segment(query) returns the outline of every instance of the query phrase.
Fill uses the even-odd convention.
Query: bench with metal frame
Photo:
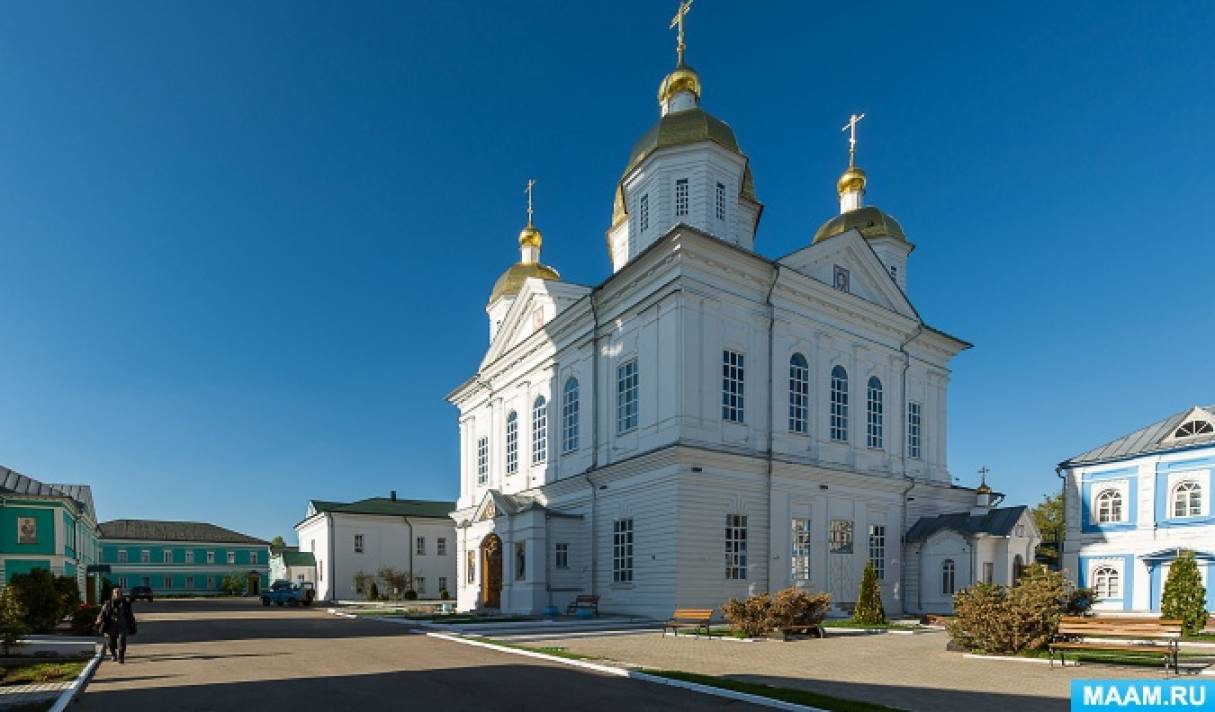
[[[695,635],[703,630],[706,637],[710,637],[710,624],[713,614],[713,609],[692,609],[676,609],[670,618],[664,623],[663,632],[664,637],[669,629],[677,636],[681,628],[692,628]]]
[[[596,595],[581,594],[576,597],[574,601],[567,605],[567,615],[575,615],[579,609],[590,610],[596,618],[599,615],[598,608],[600,597]]]
[[[1125,653],[1140,655],[1158,655],[1162,658],[1166,673],[1170,667],[1178,673],[1179,643],[1183,630],[1183,621],[1174,619],[1119,617],[1087,617],[1066,616],[1061,619],[1057,633],[1047,647],[1052,668],[1057,653],[1061,664],[1065,663],[1064,655],[1068,651],[1087,651]]]

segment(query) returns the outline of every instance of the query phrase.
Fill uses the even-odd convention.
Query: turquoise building
[[[5,585],[17,574],[27,573],[36,568],[49,569],[55,576],[68,576],[76,579],[82,595],[88,601],[94,598],[95,578],[87,575],[88,567],[96,563],[99,557],[98,532],[91,489],[86,485],[46,484],[5,467],[0,467],[0,579]]]
[[[244,594],[256,595],[269,584],[269,542],[208,523],[123,519],[101,523],[101,562],[110,566],[109,579],[126,589],[136,586],[150,586],[155,596],[203,596],[221,594],[224,577],[236,575],[242,579]]]

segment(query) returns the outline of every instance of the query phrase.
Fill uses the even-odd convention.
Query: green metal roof
[[[396,499],[378,497],[347,503],[312,500],[312,505],[317,513],[325,512],[359,514],[445,518],[456,508],[454,501],[439,501]]]
[[[300,566],[316,566],[316,561],[313,552],[285,551],[282,554],[284,565],[289,567]]]

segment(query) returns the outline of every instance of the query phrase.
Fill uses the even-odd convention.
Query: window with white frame
[[[869,525],[869,560],[873,566],[877,578],[880,582],[885,580],[886,562],[886,527],[882,525]]]
[[[140,550],[140,563],[150,563],[150,550]]]
[[[118,587],[124,589],[128,588],[127,581],[127,576],[119,576],[118,579]]]
[[[426,555],[426,541],[424,536],[417,536],[416,539],[415,555]]]
[[[839,364],[832,368],[830,383],[830,436],[832,440],[843,442],[848,441],[848,376],[845,368]]]
[[[227,564],[235,564],[236,561],[235,552],[230,550],[227,554]]]
[[[172,580],[172,576],[164,576],[162,580],[163,588],[165,589],[169,589],[173,588]]]
[[[128,563],[128,553],[126,549],[121,549],[117,551],[117,559],[118,563]]]
[[[678,217],[687,215],[689,211],[689,181],[685,178],[675,180],[675,215]]]
[[[648,193],[641,196],[639,203],[639,230],[643,232],[649,229],[649,210]]]
[[[1097,523],[1115,523],[1123,521],[1123,496],[1121,491],[1117,489],[1107,489],[1097,494],[1096,501]]]
[[[716,183],[715,200],[716,216],[718,221],[724,221],[726,217],[726,187],[722,182]]]
[[[518,417],[517,412],[512,410],[508,415],[506,421],[506,431],[505,435],[506,445],[506,475],[515,474],[518,470]]]
[[[868,380],[867,389],[867,422],[866,443],[869,448],[878,449],[883,448],[883,435],[884,415],[883,390],[881,380],[874,376]]]
[[[942,562],[941,569],[941,591],[943,595],[953,595],[955,592],[955,580],[956,568],[954,560],[950,559],[946,559]]]
[[[1185,481],[1180,483],[1173,489],[1172,498],[1172,509],[1173,517],[1177,518],[1203,516],[1203,493],[1201,484],[1195,481]]]
[[[994,583],[994,562],[983,562],[982,571],[982,579],[983,583],[988,584]]]
[[[570,566],[568,557],[569,551],[569,547],[568,543],[555,543],[554,554],[554,564],[557,569],[566,569]]]
[[[439,537],[436,541],[436,555],[441,556],[445,556],[447,553],[447,541],[445,537]]]
[[[255,564],[259,563],[258,551],[249,551],[249,564]]]
[[[215,564],[215,551],[206,551],[206,564]]]
[[[532,463],[537,464],[545,462],[547,458],[547,415],[548,411],[546,399],[542,396],[538,396],[533,404],[532,413]]]
[[[790,432],[805,434],[808,430],[808,409],[809,375],[808,363],[805,357],[800,353],[795,353],[790,357],[789,370],[789,399],[788,428]]]
[[[633,359],[617,367],[617,433],[624,433],[634,430],[638,425],[639,378],[637,360]]]
[[[1201,420],[1192,420],[1181,425],[1173,434],[1173,438],[1177,439],[1193,437],[1199,435],[1215,433],[1215,427],[1210,422]]]
[[[634,538],[633,519],[616,519],[613,524],[613,581],[617,583],[629,583],[633,581],[633,550]]]
[[[811,535],[810,530],[810,520],[805,518],[791,518],[791,579],[795,582],[804,582],[809,580],[810,576]]]
[[[364,553],[364,535],[360,534],[354,534],[354,553]]]
[[[484,485],[487,481],[488,473],[488,437],[482,437],[478,439],[477,452],[477,478],[478,484]]]
[[[729,349],[723,351],[722,368],[722,414],[723,420],[734,422],[744,422],[744,378],[745,358],[743,354]]]
[[[206,583],[207,589],[216,589],[216,578],[213,576],[207,576]]]
[[[415,592],[419,593],[423,593],[425,590],[425,577],[419,576],[415,578]]]
[[[173,563],[172,551],[168,549],[163,551],[163,563],[169,564]]]
[[[466,568],[466,583],[471,584],[475,582],[476,568],[476,553],[473,549],[466,552],[465,570]]]
[[[854,521],[838,519],[831,521],[829,535],[830,552],[840,554],[851,554],[853,550],[854,528]]]
[[[1092,579],[1095,592],[1099,599],[1121,599],[1120,573],[1116,568],[1109,566],[1099,566],[1094,571]]]
[[[193,589],[195,586],[195,580],[194,576],[187,576],[185,579],[185,589]]]
[[[579,449],[579,381],[575,378],[568,378],[563,389],[562,404],[562,452],[571,452]]]
[[[908,456],[912,458],[920,458],[921,454],[921,405],[917,402],[908,402],[907,407],[907,422]]]
[[[184,553],[184,562],[187,564],[191,564],[195,563],[195,554],[193,550],[186,550]]]
[[[448,591],[447,584],[447,577],[441,575],[438,579],[438,586],[440,592]]]
[[[745,580],[747,576],[747,519],[745,515],[730,514],[726,515],[725,538],[725,575],[727,580]]]

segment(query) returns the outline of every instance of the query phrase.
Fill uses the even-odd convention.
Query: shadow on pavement
[[[748,674],[728,674],[724,677],[776,687],[807,690],[844,699],[865,701],[913,712],[970,712],[987,709],[1003,712],[1065,712],[1070,709],[1070,702],[1066,698],[971,691],[859,683]],[[1010,670],[1008,674],[1015,674],[1015,670]]]

